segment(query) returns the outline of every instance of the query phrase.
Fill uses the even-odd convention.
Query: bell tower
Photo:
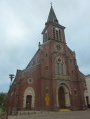
[[[45,24],[45,27],[42,33],[43,35],[43,43],[44,43],[50,40],[54,40],[58,42],[64,42],[65,44],[65,40],[64,31],[65,27],[59,24],[58,20],[53,9],[52,4],[50,10],[47,21]]]

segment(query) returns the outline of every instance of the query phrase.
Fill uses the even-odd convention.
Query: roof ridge
[[[33,60],[39,51],[39,48],[29,63],[25,69],[27,69],[30,65]]]

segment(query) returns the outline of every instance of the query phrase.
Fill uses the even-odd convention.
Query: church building
[[[43,38],[43,42],[41,45],[39,42],[39,47],[36,53],[31,60],[24,70],[17,70],[16,76],[9,90],[7,100],[8,98],[9,112],[11,114],[19,112],[17,111],[28,110],[57,110],[67,108],[72,110],[85,109],[86,107],[85,102],[85,98],[84,93],[86,89],[84,76],[79,70],[74,52],[67,46],[65,38],[65,31],[64,33],[65,27],[61,25],[60,25],[53,8],[52,5],[51,6],[48,18],[46,24],[45,22],[45,27],[42,32]]]

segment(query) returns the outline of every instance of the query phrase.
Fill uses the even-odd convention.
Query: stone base
[[[72,112],[73,111],[80,110],[86,110],[88,108],[85,106],[82,106],[78,107],[71,107]]]
[[[17,108],[13,108],[12,111],[12,115],[16,115],[18,113]]]

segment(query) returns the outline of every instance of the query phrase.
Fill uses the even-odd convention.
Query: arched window
[[[44,40],[45,42],[48,41],[48,30],[46,30],[44,36]]]
[[[59,57],[57,57],[56,60],[55,67],[55,71],[56,75],[66,75],[66,67],[64,59],[63,59]]]
[[[61,32],[59,28],[57,28],[53,27],[53,39],[58,41],[62,41],[61,34]]]
[[[48,39],[48,33],[45,33],[46,42]]]
[[[53,38],[55,41],[55,28],[53,26]]]
[[[62,41],[61,36],[61,31],[59,29],[59,41]]]
[[[63,75],[63,64],[61,64],[61,75]]]
[[[60,74],[59,62],[58,64],[57,62],[57,74]]]
[[[59,40],[58,35],[58,30],[56,30],[56,40],[58,41]]]
[[[57,74],[59,74],[63,75],[63,64],[59,63],[57,63]]]

